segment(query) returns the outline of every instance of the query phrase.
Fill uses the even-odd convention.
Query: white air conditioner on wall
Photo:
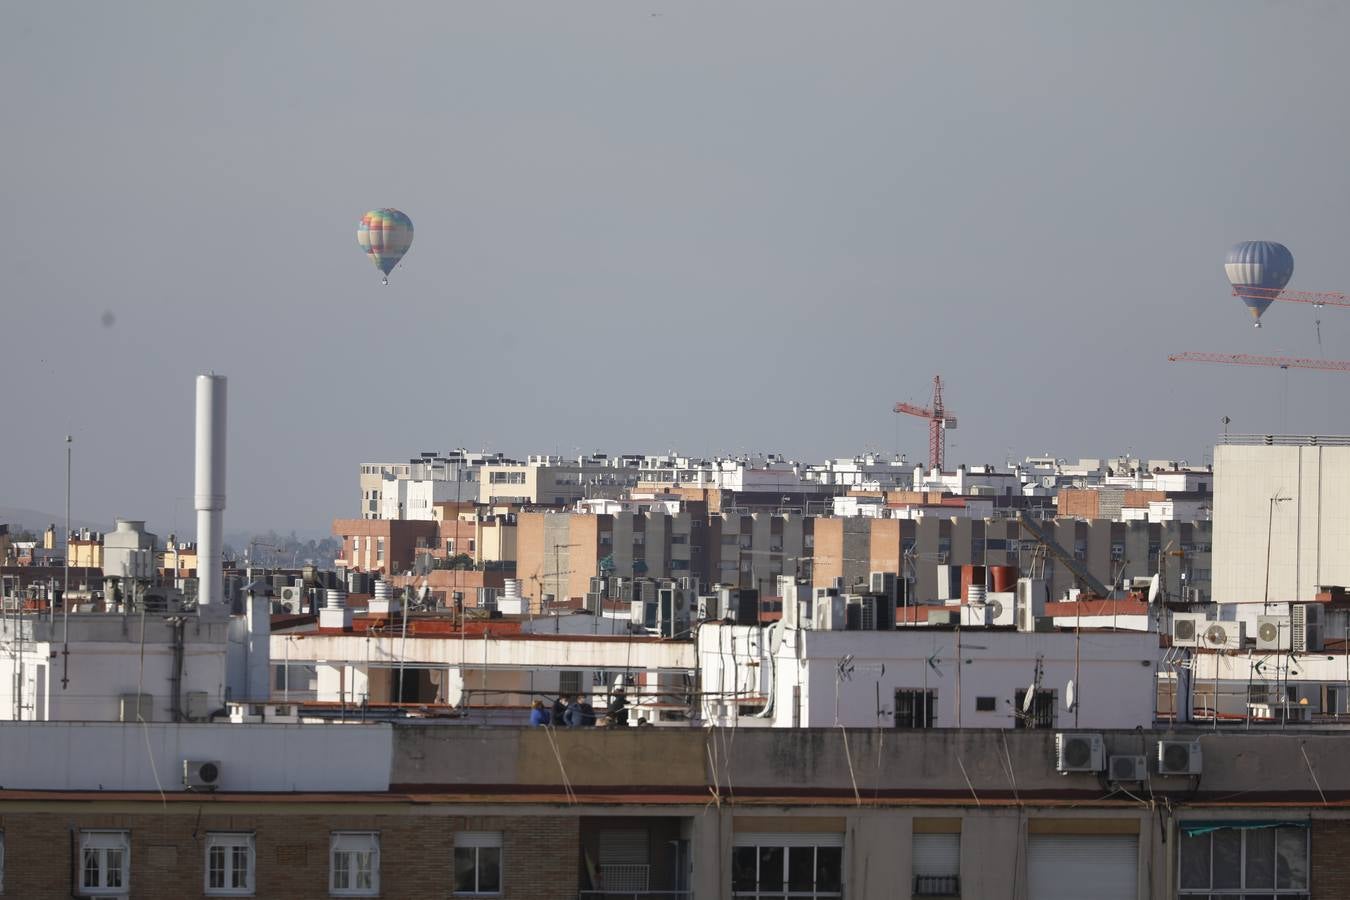
[[[1218,649],[1236,650],[1242,647],[1245,634],[1244,623],[1207,620],[1204,624],[1204,629],[1201,635],[1200,646],[1210,649]]]
[[[1173,647],[1193,647],[1200,646],[1201,638],[1207,618],[1202,614],[1175,613],[1172,618],[1171,638]]]
[[[1256,621],[1255,649],[1266,651],[1286,651],[1290,649],[1291,643],[1291,621],[1290,616],[1258,615]]]
[[[1082,772],[1101,772],[1105,767],[1105,754],[1103,736],[1096,733],[1057,733],[1055,742],[1056,754],[1056,770],[1061,773]]]
[[[1158,771],[1160,775],[1200,775],[1202,770],[1202,754],[1199,740],[1160,740],[1157,745]]]

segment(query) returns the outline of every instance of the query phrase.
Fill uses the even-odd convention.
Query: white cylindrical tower
[[[223,511],[225,507],[226,437],[226,378],[217,374],[199,375],[196,381],[196,426],[194,506],[197,512],[198,574],[199,583],[198,604],[204,609],[223,602],[222,558]]]

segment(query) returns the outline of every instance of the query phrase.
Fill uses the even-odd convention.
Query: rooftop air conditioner
[[[1199,647],[1207,618],[1202,614],[1175,613],[1172,618],[1172,646],[1177,647]]]
[[[1160,740],[1157,745],[1158,771],[1160,775],[1200,775],[1202,770],[1202,754],[1199,740]]]
[[[1084,772],[1101,772],[1105,767],[1105,749],[1102,735],[1095,733],[1057,733],[1055,742],[1056,752],[1056,770],[1061,773]]]
[[[1013,592],[996,594],[986,594],[986,621],[992,626],[1012,626],[1016,624],[1015,617],[1015,601]]]
[[[870,592],[876,594],[882,594],[898,600],[898,574],[894,572],[874,571],[869,574]]]
[[[703,595],[698,598],[697,613],[697,618],[702,621],[713,620],[720,618],[719,611],[719,595],[715,594]]]
[[[1109,758],[1107,769],[1108,773],[1108,779],[1113,782],[1141,782],[1147,780],[1147,758],[1142,755],[1114,755]]]
[[[1210,649],[1221,650],[1219,649],[1234,650],[1239,649],[1243,646],[1244,632],[1244,622],[1228,622],[1213,620],[1207,620],[1204,624],[1204,629],[1201,635],[1200,646]]]
[[[217,761],[207,761],[185,760],[183,771],[183,786],[190,790],[215,790],[219,785],[221,774],[221,763]]]
[[[1255,646],[1258,651],[1289,651],[1291,644],[1291,620],[1289,616],[1267,615],[1258,615],[1256,621],[1256,635]]]
[[[1292,604],[1290,608],[1290,645],[1292,652],[1303,653],[1322,650],[1322,633],[1324,610],[1320,604]]]

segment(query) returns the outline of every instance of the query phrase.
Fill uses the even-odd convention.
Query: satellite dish
[[[1065,706],[1066,710],[1072,712],[1076,706],[1076,688],[1074,680],[1070,679],[1066,685],[1065,696]]]
[[[1025,693],[1022,705],[1022,710],[1023,714],[1029,714],[1034,703],[1036,691],[1036,683],[1034,680],[1028,687]]]
[[[1157,602],[1160,592],[1160,581],[1159,574],[1155,573],[1150,580],[1150,584],[1148,594],[1148,603],[1151,604]]]

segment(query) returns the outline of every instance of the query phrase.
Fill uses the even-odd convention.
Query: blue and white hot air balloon
[[[1260,317],[1270,305],[1275,295],[1287,285],[1293,275],[1294,259],[1289,249],[1280,243],[1269,241],[1247,241],[1236,244],[1228,251],[1225,261],[1225,272],[1236,293],[1250,310],[1256,327],[1260,328]]]

